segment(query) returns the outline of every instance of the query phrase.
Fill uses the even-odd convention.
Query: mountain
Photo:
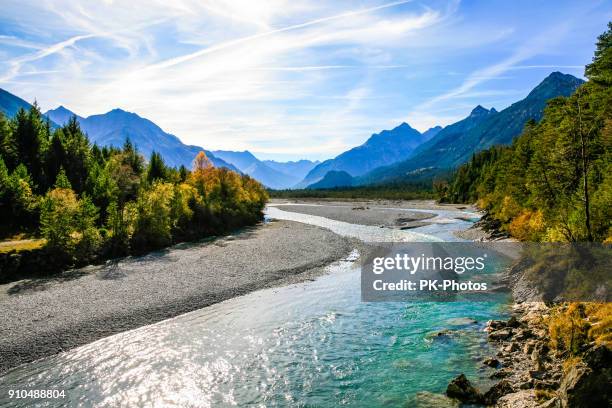
[[[429,140],[438,134],[443,128],[440,126],[435,126],[422,133],[423,138],[427,140]]]
[[[300,178],[284,173],[273,168],[256,158],[253,154],[248,151],[238,152],[240,151],[226,151],[218,150],[212,152],[215,156],[235,166],[241,171],[256,179],[269,188],[278,189],[284,189],[289,188],[299,182]]]
[[[264,160],[263,162],[269,167],[273,169],[289,175],[297,179],[294,184],[296,184],[304,178],[307,174],[310,171],[317,165],[321,162],[317,160],[315,161],[306,160],[302,159],[297,161],[279,162],[272,160]]]
[[[13,117],[18,112],[20,108],[29,109],[31,106],[31,104],[24,100],[16,96],[5,90],[0,88],[0,110],[8,117]]]
[[[539,121],[548,100],[555,97],[571,95],[584,81],[571,75],[553,72],[529,93],[527,97],[498,112],[494,109],[488,110],[479,105],[465,119],[448,126],[441,130],[432,138],[415,149],[412,155],[406,160],[387,166],[376,169],[360,177],[357,183],[362,184],[385,182],[400,178],[404,178],[420,169],[426,169],[433,174],[440,171],[453,168],[467,161],[476,152],[497,144],[510,144],[514,138],[521,133],[526,122],[531,119]]]
[[[23,99],[5,90],[0,88],[0,110],[6,117],[11,118],[16,115],[20,108],[27,110],[29,110],[32,105]],[[59,126],[50,118],[50,125],[53,130]]]
[[[84,118],[74,113],[66,108],[61,104],[57,109],[50,110],[45,113],[48,117],[56,123],[62,126],[66,124],[72,116],[76,116],[76,117],[80,124],[84,119]]]
[[[434,127],[422,135],[405,122],[391,130],[384,130],[378,134],[374,134],[363,144],[347,151],[334,158],[323,162],[312,169],[300,184],[300,186],[306,186],[316,182],[321,179],[331,170],[345,171],[352,176],[359,176],[381,166],[388,165],[408,158],[416,147],[426,141],[428,137],[433,137],[440,131]]]
[[[353,185],[353,178],[350,174],[345,171],[341,171],[331,170],[325,174],[323,178],[317,182],[307,186],[307,189],[326,189],[340,187],[347,187]]]
[[[203,149],[215,167],[225,167],[237,171],[237,168],[198,146],[185,145],[175,136],[165,132],[153,122],[136,114],[119,109],[115,109],[104,114],[93,115],[85,118],[76,115],[81,127],[92,143],[96,143],[101,146],[108,145],[122,147],[127,137],[147,159],[153,151],[159,151],[167,165],[178,167],[182,165],[191,168],[193,158]],[[74,113],[62,106],[61,106],[45,113],[53,121],[61,125],[65,124]]]

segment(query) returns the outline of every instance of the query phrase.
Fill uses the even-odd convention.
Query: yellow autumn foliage
[[[539,210],[535,211],[529,210],[522,210],[519,215],[512,219],[508,228],[511,235],[516,238],[522,241],[538,241],[539,238],[546,230],[543,213]]]

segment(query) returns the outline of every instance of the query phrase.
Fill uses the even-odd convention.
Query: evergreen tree
[[[592,63],[587,65],[585,69],[585,76],[590,80],[599,85],[608,87],[612,85],[612,22],[609,22],[607,31],[598,37],[598,39]]]
[[[62,129],[64,135],[63,146],[65,153],[65,159],[62,163],[74,189],[78,194],[83,193],[88,174],[88,170],[90,162],[90,150],[88,138],[82,131],[78,122],[76,116],[72,116],[67,123]]]
[[[55,183],[54,188],[67,189],[72,189],[72,187],[69,181],[63,168],[60,168],[60,170],[56,179]]]
[[[147,170],[147,179],[149,183],[153,183],[156,180],[165,180],[168,176],[169,170],[166,166],[162,157],[159,153],[153,151],[150,158],[149,164]]]
[[[13,136],[19,161],[24,164],[31,174],[36,191],[45,191],[48,185],[43,168],[44,156],[49,139],[48,128],[36,103],[35,103],[27,113],[23,108],[19,110],[14,120],[14,132]]]

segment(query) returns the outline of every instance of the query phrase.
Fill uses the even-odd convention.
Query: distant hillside
[[[32,105],[23,99],[5,90],[0,88],[0,110],[6,117],[11,118],[15,116],[21,107],[22,109],[29,110]],[[52,129],[59,126],[51,119],[49,119],[50,125]]]
[[[215,167],[225,167],[238,171],[236,167],[216,157],[212,153],[197,146],[185,145],[175,136],[165,132],[153,122],[136,114],[119,109],[115,109],[104,114],[94,115],[85,118],[77,116],[82,129],[86,132],[91,142],[102,146],[107,145],[121,147],[128,137],[147,159],[153,151],[159,151],[167,165],[177,167],[183,165],[191,169],[192,161],[199,151],[204,150]],[[45,113],[54,121],[62,126],[74,113],[62,106],[61,106]]]
[[[348,173],[344,171],[338,171],[332,170],[325,174],[325,175],[321,180],[308,186],[307,189],[326,189],[340,187],[348,187],[353,185],[353,177]]]
[[[218,150],[213,152],[214,155],[235,166],[241,171],[256,179],[269,188],[278,189],[284,189],[289,188],[296,184],[300,179],[297,177],[284,173],[273,168],[256,158],[253,154],[248,151],[239,152],[237,151],[226,151]]]
[[[264,160],[263,162],[269,167],[273,169],[289,175],[298,179],[294,184],[296,184],[304,178],[316,165],[320,164],[320,161],[300,160],[296,161],[280,162],[272,160]]]
[[[13,117],[17,113],[20,108],[29,109],[31,104],[24,100],[16,96],[5,90],[0,88],[0,110],[8,117]]]
[[[373,134],[364,144],[349,150],[332,159],[324,161],[311,170],[300,184],[300,186],[306,186],[315,183],[331,170],[345,171],[352,176],[359,176],[376,168],[403,160],[409,157],[415,148],[439,132],[439,128],[433,128],[422,134],[406,123],[402,124],[391,130],[384,130],[377,134]]]
[[[80,124],[84,119],[84,118],[72,112],[66,108],[61,104],[58,108],[51,110],[47,111],[45,114],[55,122],[61,126],[65,125],[69,120],[73,116],[77,116],[76,117]]]
[[[453,168],[467,161],[476,152],[497,144],[510,144],[514,138],[520,134],[526,122],[531,119],[538,121],[541,119],[547,100],[559,96],[569,96],[584,82],[571,75],[553,72],[529,93],[526,98],[513,104],[499,113],[493,109],[488,110],[479,105],[471,113],[467,118],[446,127],[434,137],[417,148],[409,159],[392,165],[379,168],[366,174],[359,178],[358,184],[367,184],[385,182],[405,178],[416,172],[422,174],[425,169],[433,174],[442,170]]]

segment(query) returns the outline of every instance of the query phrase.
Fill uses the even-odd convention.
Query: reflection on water
[[[486,370],[480,363],[487,344],[481,330],[486,319],[500,317],[502,298],[495,302],[477,303],[360,303],[360,271],[355,262],[360,253],[354,251],[347,259],[330,266],[329,273],[314,281],[285,287],[262,290],[149,326],[106,338],[74,350],[17,368],[0,379],[0,395],[6,396],[6,388],[66,389],[67,400],[46,401],[44,406],[148,406],[171,407],[254,405],[259,406],[334,406],[342,404],[353,406],[414,406],[415,400],[424,396],[420,391],[443,392],[449,379],[462,372],[473,378],[485,378]],[[410,231],[399,231],[399,239],[421,237]],[[349,234],[363,234],[365,230],[348,225]],[[19,406],[13,402],[3,400],[1,406]],[[379,228],[374,228],[373,240],[379,240]],[[268,215],[280,217],[280,213],[270,208]],[[338,229],[340,224],[329,222],[327,227]],[[313,223],[329,221],[315,219]]]

